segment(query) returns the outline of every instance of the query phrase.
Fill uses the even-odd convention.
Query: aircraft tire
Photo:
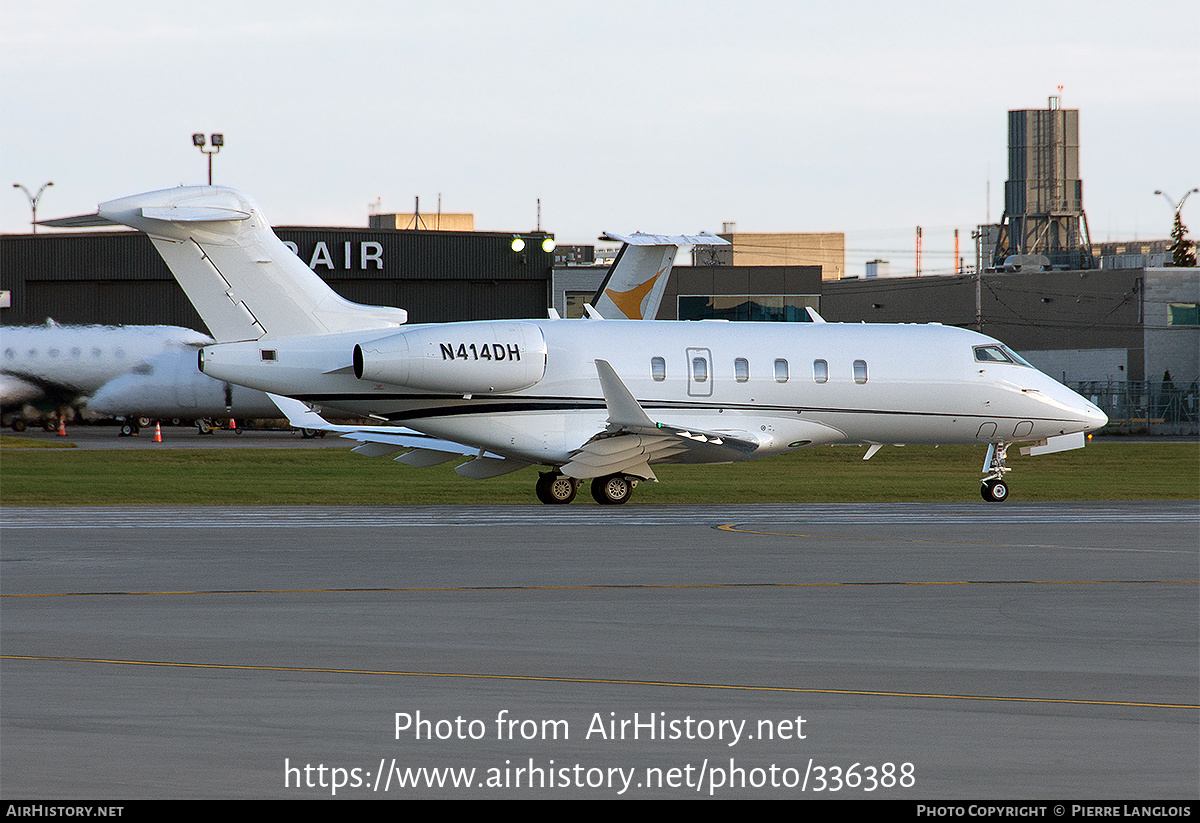
[[[27,427],[26,421],[23,419],[18,417],[13,419],[11,423],[11,427],[14,432],[24,432]]]
[[[538,498],[542,503],[550,505],[561,505],[571,503],[575,497],[577,489],[576,482],[571,478],[556,472],[546,472],[540,474],[536,486],[536,491]]]
[[[120,425],[119,436],[124,437],[133,436],[136,432],[136,428],[134,424],[130,422],[125,422]]]
[[[591,486],[592,495],[596,502],[602,505],[618,505],[626,503],[631,497],[633,487],[631,481],[623,475],[615,474],[593,479]]]
[[[988,502],[1004,502],[1009,497],[1009,490],[1006,483],[1000,480],[989,480],[984,482],[981,488],[981,494],[984,500]]]

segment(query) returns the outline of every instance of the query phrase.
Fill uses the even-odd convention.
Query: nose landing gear
[[[1004,474],[1012,470],[1005,465],[1008,443],[1001,442],[989,445],[982,470],[987,476],[982,479],[981,494],[984,500],[990,502],[1003,502],[1008,498],[1009,490],[1004,478]]]

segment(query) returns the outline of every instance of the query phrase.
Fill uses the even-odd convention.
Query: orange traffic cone
[[[57,430],[57,436],[62,437],[66,437],[67,435],[65,424],[65,417],[60,415],[59,420],[59,424]]]
[[[231,417],[228,426],[229,430],[236,430],[237,427],[235,419]]]
[[[160,422],[156,422],[156,427],[153,442],[158,443],[162,443],[161,424]]]

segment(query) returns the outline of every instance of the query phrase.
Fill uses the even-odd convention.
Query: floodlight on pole
[[[1174,214],[1178,217],[1185,202],[1191,194],[1200,192],[1200,188],[1195,188],[1185,193],[1182,199],[1177,202],[1162,190],[1156,190],[1154,194],[1163,196],[1171,206]]]
[[[201,152],[208,156],[208,185],[212,186],[212,155],[218,153],[224,144],[223,134],[219,133],[213,133],[210,138],[211,150],[205,148],[206,144],[206,139],[204,133],[194,133],[192,136],[193,145],[200,149]]]
[[[13,188],[20,188],[29,201],[31,208],[31,221],[32,233],[36,234],[36,228],[37,222],[36,215],[38,203],[44,191],[49,187],[55,184],[52,182],[45,182],[39,189],[36,195],[31,195],[29,191],[23,185],[16,183],[13,184]]]

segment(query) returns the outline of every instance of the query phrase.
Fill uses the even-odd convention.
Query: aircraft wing
[[[595,360],[597,370],[609,414],[607,429],[593,437],[571,455],[571,460],[561,468],[566,476],[584,479],[622,473],[648,480],[656,480],[649,462],[732,462],[745,459],[762,445],[748,432],[708,431],[652,421],[607,361]]]
[[[339,433],[342,437],[359,442],[351,451],[370,457],[390,455],[410,450],[396,457],[397,461],[416,467],[427,467],[444,463],[464,455],[475,458],[457,466],[455,471],[462,476],[474,479],[484,479],[523,469],[531,463],[508,458],[462,444],[433,437],[405,427],[336,425],[330,423],[305,403],[295,399],[267,393],[271,399],[286,416],[291,427]]]

